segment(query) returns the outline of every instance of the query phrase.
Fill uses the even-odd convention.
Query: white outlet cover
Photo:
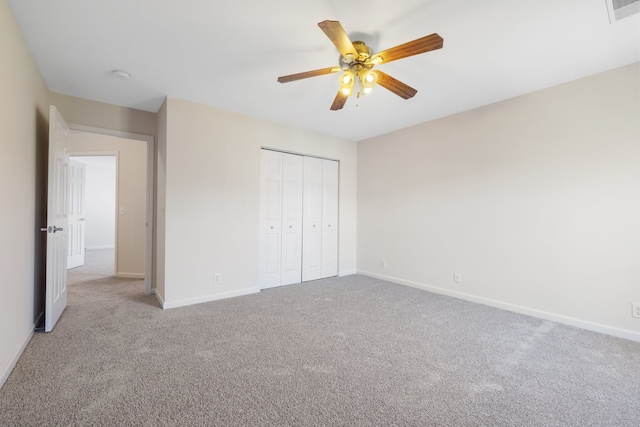
[[[640,318],[640,303],[632,303],[632,317],[639,318]]]

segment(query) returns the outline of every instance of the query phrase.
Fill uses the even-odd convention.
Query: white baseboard
[[[115,251],[115,246],[92,246],[88,247],[85,247],[85,250],[91,250],[108,249],[114,249]]]
[[[25,337],[18,348],[17,348],[6,366],[2,368],[0,376],[0,387],[1,389],[18,361],[24,350],[30,341],[34,334],[35,325],[30,328]]]
[[[231,291],[208,295],[200,297],[180,300],[175,301],[165,302],[158,298],[161,302],[163,309],[169,309],[192,305],[240,296],[252,294],[260,292],[259,286],[254,288],[250,288],[237,291]]]
[[[638,342],[640,342],[640,333],[630,330],[600,324],[540,310],[495,300],[477,296],[461,292],[433,286],[366,271],[358,270],[358,274],[380,279],[398,284],[425,290],[431,292],[490,306],[542,319],[556,322],[579,328],[601,333]]]
[[[162,296],[157,292],[156,293],[154,288],[154,292],[156,297],[159,302],[161,307],[164,308],[165,302]]]
[[[348,270],[344,271],[340,271],[338,274],[339,278],[340,277],[357,274],[358,273],[357,270]]]
[[[115,273],[115,277],[119,278],[138,279],[144,279],[144,273],[138,273],[120,272]]]

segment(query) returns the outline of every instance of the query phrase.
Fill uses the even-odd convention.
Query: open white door
[[[78,267],[84,265],[85,261],[85,188],[86,176],[85,178],[86,164],[73,160],[69,160],[68,205],[68,223],[69,227],[68,240],[69,240],[68,251],[67,269]]]
[[[49,127],[48,179],[47,222],[47,227],[41,230],[47,232],[46,292],[45,303],[45,332],[50,332],[66,307],[67,275],[66,269],[68,241],[67,236],[68,230],[67,203],[69,148],[69,128],[55,106],[50,106]]]

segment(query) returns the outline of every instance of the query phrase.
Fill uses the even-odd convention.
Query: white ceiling
[[[123,106],[156,112],[167,95],[356,141],[632,63],[640,60],[640,28],[638,14],[610,25],[605,0],[367,0],[233,0],[8,0],[50,91]],[[282,84],[276,81],[278,76],[338,65],[338,51],[316,24],[326,19],[340,21],[353,40],[362,40],[378,51],[436,32],[444,38],[443,49],[381,65],[380,69],[418,90],[416,97],[406,101],[381,87],[360,100],[358,108],[352,96],[342,111],[328,110],[338,89],[338,73]],[[121,82],[110,76],[114,68],[129,72],[133,79]]]

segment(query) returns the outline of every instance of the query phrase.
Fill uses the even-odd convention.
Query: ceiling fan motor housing
[[[364,42],[360,41],[354,41],[352,44],[356,51],[357,55],[348,54],[344,56],[340,54],[339,62],[344,69],[350,68],[354,65],[358,64],[364,66],[369,60],[371,56],[372,52],[370,48]]]

